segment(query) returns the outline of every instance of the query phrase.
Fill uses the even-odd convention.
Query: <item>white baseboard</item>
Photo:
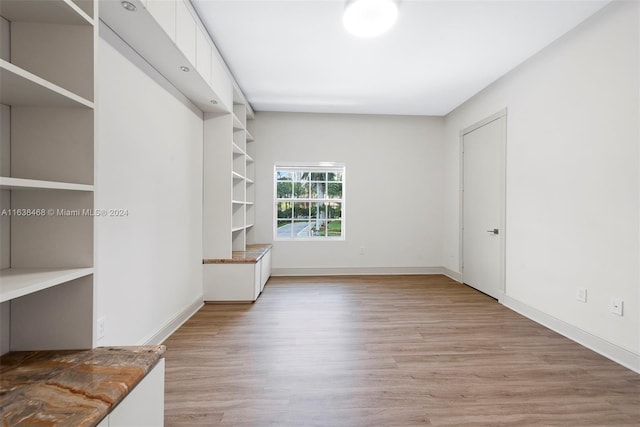
[[[345,267],[341,268],[272,268],[271,276],[334,276],[357,275],[431,275],[444,274],[442,267]]]
[[[450,269],[445,267],[441,267],[442,271],[442,274],[460,283],[463,281],[462,274],[458,272],[451,270]]]
[[[201,295],[192,303],[183,310],[176,314],[168,321],[156,332],[147,339],[143,341],[143,345],[157,345],[161,344],[186,321],[192,316],[204,305],[203,300],[203,296]]]
[[[538,310],[526,304],[505,295],[500,299],[500,303],[526,317],[580,344],[623,366],[640,374],[640,355],[625,349],[587,332],[579,328]]]

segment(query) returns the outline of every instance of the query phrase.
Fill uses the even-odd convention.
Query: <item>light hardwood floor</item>
[[[271,278],[257,303],[207,305],[166,341],[166,426],[397,426],[444,425],[450,426],[503,425],[640,426],[640,376],[502,306],[485,295],[442,276],[363,276],[351,277]]]

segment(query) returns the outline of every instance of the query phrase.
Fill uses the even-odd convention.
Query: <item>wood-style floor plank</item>
[[[165,421],[167,426],[419,426],[426,425],[449,426],[551,425],[574,426],[640,426],[640,375],[633,372],[521,316],[479,292],[441,276],[362,276],[354,277],[272,278],[255,304],[207,304],[167,340]]]

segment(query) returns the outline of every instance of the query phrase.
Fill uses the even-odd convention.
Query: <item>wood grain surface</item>
[[[640,426],[640,376],[514,312],[481,293],[442,276],[361,276],[341,277],[270,278],[261,298],[253,304],[206,305],[166,341],[166,426],[500,426],[552,425],[565,426]]]

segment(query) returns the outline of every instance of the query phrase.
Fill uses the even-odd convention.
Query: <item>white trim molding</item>
[[[272,276],[336,276],[359,275],[445,275],[451,277],[443,271],[445,270],[441,267],[344,267],[342,268],[272,268]]]
[[[175,315],[170,319],[153,334],[146,339],[142,340],[141,345],[157,345],[161,344],[201,308],[202,308],[204,304],[202,295],[200,295],[193,303],[189,304],[186,308]]]
[[[463,283],[463,278],[461,273],[450,269],[445,267],[441,267],[442,273],[440,274],[442,274],[456,281],[456,282]]]
[[[621,365],[640,374],[640,355],[618,346],[592,334],[543,312],[508,296],[504,295],[499,302],[514,311],[580,344]]]

